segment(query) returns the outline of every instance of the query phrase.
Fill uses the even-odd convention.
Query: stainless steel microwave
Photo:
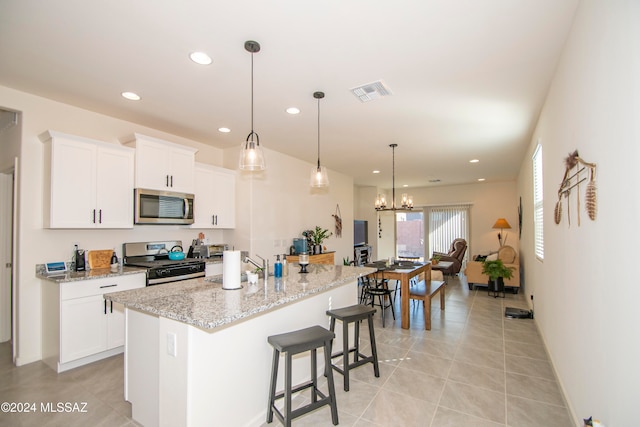
[[[190,194],[137,188],[134,191],[134,224],[172,224],[176,225],[193,224],[194,220],[193,208],[194,206],[194,195]]]

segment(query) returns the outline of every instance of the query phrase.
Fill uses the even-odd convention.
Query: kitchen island
[[[357,303],[357,278],[374,272],[372,268],[326,265],[308,265],[309,274],[299,274],[297,265],[292,264],[288,277],[261,279],[257,285],[244,284],[240,290],[226,290],[209,278],[194,279],[105,295],[106,299],[123,304],[126,309],[125,376],[125,399],[132,402],[132,418],[146,426],[205,426],[212,425],[255,426],[264,423],[267,406],[272,349],[267,342],[268,336],[314,325],[329,326],[326,310]],[[293,383],[307,381],[309,373],[308,355],[294,359]],[[341,335],[336,332],[335,351],[341,350]]]

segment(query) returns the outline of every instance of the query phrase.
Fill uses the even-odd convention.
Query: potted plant
[[[431,259],[432,266],[433,265],[437,265],[438,263],[442,257],[441,255],[435,254],[434,254]]]
[[[500,292],[504,293],[504,278],[509,279],[512,277],[513,271],[513,267],[506,267],[500,258],[496,260],[485,260],[483,263],[482,273],[489,277],[488,282],[489,292]]]
[[[314,230],[307,230],[302,233],[307,239],[310,245],[313,249],[313,254],[318,254],[322,253],[322,242],[333,234],[327,229],[323,229],[316,225]]]
[[[248,284],[254,284],[258,282],[259,274],[263,269],[259,267],[252,270],[254,271],[248,270],[246,272]]]

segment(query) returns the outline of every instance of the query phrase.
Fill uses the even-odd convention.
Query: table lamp
[[[492,228],[495,229],[500,229],[500,231],[498,234],[498,238],[500,247],[504,246],[503,245],[502,238],[502,234],[504,229],[511,229],[510,225],[505,218],[499,218],[495,223]],[[505,236],[504,243],[506,244],[507,237]]]

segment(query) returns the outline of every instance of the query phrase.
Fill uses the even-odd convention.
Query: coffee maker
[[[85,250],[83,249],[79,249],[77,245],[75,245],[74,259],[75,263],[75,271],[85,271],[86,269],[85,258]]]

